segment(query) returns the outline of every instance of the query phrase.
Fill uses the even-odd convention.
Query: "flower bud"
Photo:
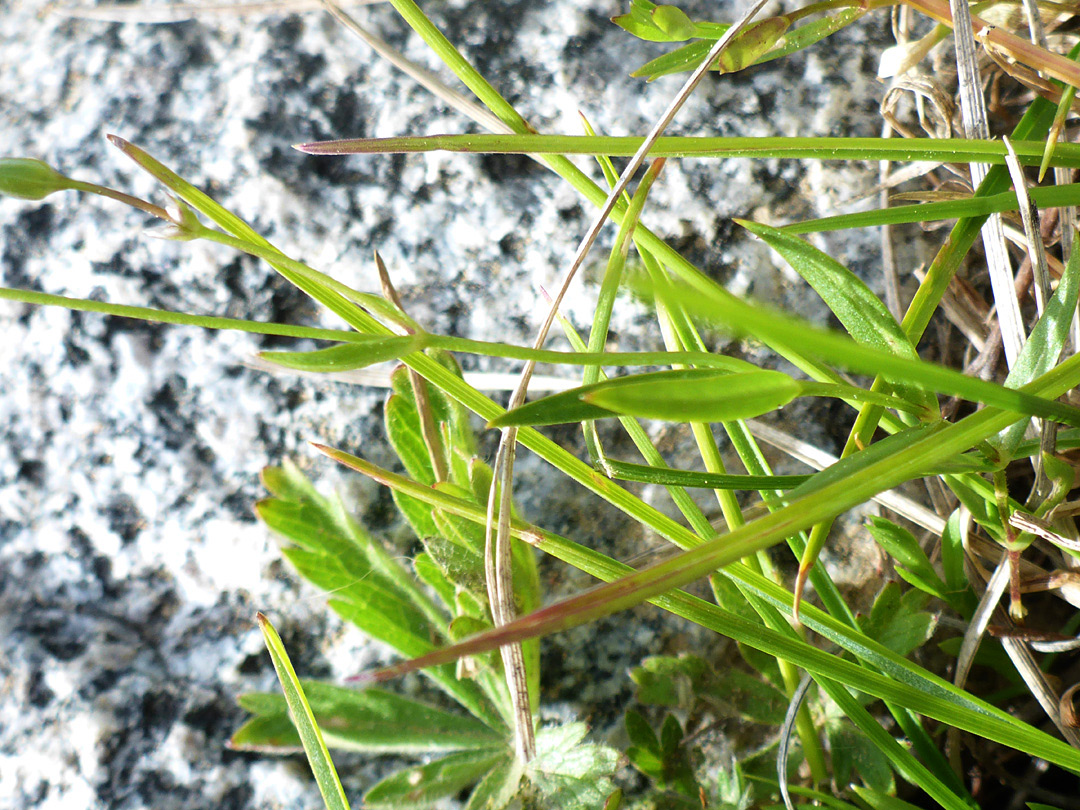
[[[73,181],[56,171],[43,161],[27,158],[0,158],[0,197],[5,195],[28,200],[40,200],[53,193],[73,187]]]

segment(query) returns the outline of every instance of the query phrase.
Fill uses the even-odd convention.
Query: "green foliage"
[[[0,194],[33,200],[70,188],[125,202],[165,221],[168,237],[211,241],[260,258],[347,323],[351,332],[234,321],[5,290],[4,298],[170,322],[336,341],[329,349],[264,353],[270,363],[325,374],[399,358],[385,408],[385,432],[408,476],[396,475],[340,450],[320,450],[388,486],[416,538],[409,549],[387,549],[363,528],[339,499],[325,496],[289,461],[263,471],[269,496],[255,508],[300,576],[328,595],[330,609],[409,660],[393,672],[418,668],[461,709],[450,710],[378,689],[359,691],[298,679],[274,627],[259,618],[283,694],[244,694],[239,703],[252,715],[231,740],[235,748],[272,752],[304,750],[328,808],[347,806],[327,748],[431,758],[381,780],[364,797],[370,808],[424,807],[470,790],[466,810],[524,807],[613,810],[623,800],[613,778],[623,759],[612,747],[588,740],[580,722],[539,729],[535,757],[526,762],[513,747],[514,706],[497,647],[520,642],[534,717],[539,683],[539,637],[647,601],[734,640],[745,664],[718,666],[696,655],[650,657],[630,672],[639,699],[660,725],[634,710],[626,712],[627,762],[652,781],[647,806],[740,808],[777,799],[774,763],[761,756],[708,764],[697,737],[717,721],[776,727],[798,736],[798,755],[780,765],[790,782],[800,777],[790,766],[801,755],[815,786],[790,785],[792,793],[828,806],[903,809],[908,783],[951,810],[973,803],[920,717],[924,716],[1076,772],[1077,750],[907,659],[931,639],[943,611],[970,620],[978,598],[967,578],[959,512],[950,515],[941,536],[940,565],[901,524],[873,517],[868,528],[903,580],[882,586],[868,614],[856,618],[824,570],[811,575],[823,607],[803,606],[802,625],[843,652],[825,651],[787,621],[796,599],[764,551],[783,542],[807,561],[834,517],[890,488],[937,474],[989,536],[1019,550],[1031,537],[1011,538],[1003,519],[1020,505],[986,479],[1014,458],[1039,458],[1050,486],[1031,508],[1042,517],[1069,495],[1075,480],[1072,465],[1023,437],[1033,417],[1080,426],[1080,408],[1057,399],[1080,383],[1080,357],[1061,360],[1078,300],[1080,260],[1075,252],[1004,384],[923,360],[916,347],[987,213],[1016,205],[999,164],[971,199],[923,204],[778,228],[741,222],[779,254],[825,302],[844,332],[829,331],[738,297],[699,271],[638,220],[663,161],[655,160],[634,195],[616,202],[611,215],[621,226],[605,275],[588,346],[564,323],[576,353],[564,353],[428,334],[391,301],[352,289],[275,249],[247,224],[135,145],[114,137],[113,143],[175,196],[169,209],[62,175],[38,160],[0,159]],[[496,628],[489,601],[504,604],[485,564],[494,473],[479,456],[469,411],[496,427],[519,427],[518,442],[684,553],[639,571],[510,514],[512,605],[522,618]],[[312,153],[432,150],[521,152],[539,156],[596,206],[605,203],[606,191],[566,159],[569,154],[596,154],[609,184],[616,178],[609,156],[631,154],[642,145],[639,137],[540,135],[481,77],[411,0],[391,0],[394,7],[472,92],[496,114],[510,133],[370,140],[303,147]],[[794,233],[947,216],[963,217],[931,264],[906,316],[899,321],[856,274]],[[651,157],[738,157],[1003,162],[1000,143],[959,140],[665,138],[656,140]],[[802,396],[836,396],[858,411],[842,460],[813,475],[773,476],[744,419],[772,414]],[[873,10],[827,1],[747,25],[712,68],[734,72],[810,46]],[[450,350],[532,361],[582,364],[582,386],[506,411],[464,381]],[[692,20],[678,7],[633,0],[614,23],[642,41],[683,44],[636,72],[651,79],[696,67],[730,25]],[[655,307],[668,352],[606,353],[610,318],[633,241],[648,278],[635,286]],[[647,463],[609,460],[594,427],[586,427],[588,450],[599,472],[533,428],[617,416]],[[1015,150],[1026,165],[1077,166],[1080,148],[1042,140],[1054,111],[1048,102],[1036,100],[1016,128]],[[534,545],[608,583],[542,612]],[[637,418],[685,422],[698,443],[705,471],[670,469]],[[707,350],[699,323],[763,345],[803,373],[798,377]],[[675,519],[610,479],[625,478],[667,487],[684,520]],[[1074,64],[1026,45],[1015,58],[1054,76],[1079,77]],[[714,488],[727,526],[724,535],[684,487]],[[938,395],[961,397],[986,407],[951,423],[938,410]],[[710,424],[719,424],[750,475],[728,474]],[[667,365],[671,369],[604,380],[600,366]],[[1002,649],[984,644],[977,657],[1022,682]],[[1032,191],[1039,204],[1075,204],[1075,186]],[[801,710],[790,712],[800,667],[814,679]],[[733,488],[761,492],[756,514],[744,512]],[[708,575],[713,602],[678,590]],[[843,371],[875,376],[868,390],[845,379]],[[938,648],[954,656],[960,639],[947,639]],[[1005,33],[985,28],[981,36],[1001,44]],[[1080,444],[1066,432],[1058,448]],[[818,789],[830,781],[843,799]]]

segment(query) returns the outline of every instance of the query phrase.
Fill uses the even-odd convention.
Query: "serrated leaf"
[[[429,504],[404,493],[394,490],[391,494],[396,506],[409,524],[417,538],[427,537],[437,535],[439,530],[434,518],[433,509]]]
[[[524,771],[523,765],[518,758],[511,756],[494,766],[491,770],[479,783],[471,795],[464,810],[501,810],[508,805],[520,791],[521,781]]]
[[[677,657],[661,656],[646,658],[640,666],[631,670],[630,677],[637,686],[636,699],[645,704],[679,708],[688,712],[692,709],[696,696],[696,685],[706,672],[705,661],[691,654]]]
[[[293,352],[271,351],[258,353],[261,358],[273,364],[296,370],[319,373],[340,372],[359,369],[378,363],[397,359],[420,349],[424,340],[419,336],[361,336],[359,339],[327,348],[308,352]]]
[[[625,713],[624,722],[628,737],[633,745],[654,755],[659,760],[662,754],[659,740],[648,721],[639,713],[631,709]]]
[[[668,385],[681,385],[687,382],[721,376],[728,372],[722,369],[684,369],[672,371],[655,372],[611,379],[590,385],[582,386],[537,400],[514,409],[489,422],[488,427],[533,426],[560,424],[614,416],[610,409],[586,402],[585,396],[615,384],[626,384],[623,380],[632,380],[636,383],[647,383],[656,379],[664,380]],[[729,358],[731,362],[731,371],[752,372],[758,368],[744,361]]]
[[[582,742],[587,729],[580,723],[571,723],[560,727],[541,729],[536,736],[537,756],[526,765],[526,773],[532,786],[547,805],[565,810],[592,810],[602,804],[613,789],[610,777],[618,766],[619,753],[607,746]]]
[[[508,743],[501,735],[473,717],[451,713],[415,700],[377,689],[356,690],[314,681],[302,681],[310,707],[328,745],[355,751],[404,754],[450,751],[503,749]],[[287,721],[287,705],[282,695],[257,693],[242,696],[239,703],[266,724],[248,730],[241,739],[248,747],[275,747],[273,740],[280,730],[273,720],[283,718]],[[240,732],[232,738],[235,744]],[[240,730],[248,729],[254,721]]]
[[[294,462],[286,458],[279,467],[266,466],[261,472],[260,478],[263,485],[271,494],[282,500],[296,502],[307,500],[316,500],[319,496],[314,487]]]
[[[936,617],[923,611],[928,596],[920,591],[910,591],[902,595],[898,583],[890,582],[880,592],[868,617],[864,617],[860,622],[863,632],[899,655],[905,656],[928,640],[936,627]]]
[[[470,785],[480,780],[506,756],[502,753],[466,752],[445,757],[423,765],[407,768],[380,781],[365,794],[363,806],[371,808],[386,808],[390,810],[403,810],[407,808],[426,808],[440,799],[454,797]]]
[[[354,624],[366,634],[391,646],[405,657],[418,654],[410,650],[430,650],[434,648],[430,642],[431,632],[422,617],[401,600],[390,593],[376,587],[365,587],[365,583],[359,583],[342,597],[330,599],[328,605],[346,620]]]
[[[918,354],[908,337],[884,304],[858,277],[837,261],[803,240],[766,225],[737,219],[739,224],[763,240],[785,260],[818,294],[841,323],[852,338],[862,344],[906,358],[917,360]],[[911,402],[936,411],[937,403],[931,394],[918,387],[903,385],[898,387]]]

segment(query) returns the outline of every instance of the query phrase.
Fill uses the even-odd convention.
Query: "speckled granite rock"
[[[290,455],[331,485],[346,486],[367,524],[394,535],[396,523],[388,495],[315,459],[304,443],[313,437],[394,465],[381,430],[382,391],[264,374],[244,365],[255,351],[283,341],[138,323],[0,302],[0,787],[0,808],[315,808],[321,804],[302,764],[227,752],[223,744],[241,719],[235,694],[276,683],[252,618],[259,608],[273,615],[302,674],[339,678],[386,656],[326,615],[320,597],[298,583],[252,515],[260,467]],[[525,342],[538,320],[538,285],[554,286],[591,214],[562,182],[522,159],[432,155],[313,160],[288,148],[296,141],[347,136],[476,131],[321,14],[202,18],[161,27],[97,22],[51,15],[44,0],[22,0],[0,9],[0,154],[42,157],[65,172],[162,201],[157,187],[105,143],[111,131],[142,146],[247,219],[284,250],[360,288],[374,289],[371,249],[384,255],[411,314],[436,332]],[[0,199],[0,270],[5,285],[110,301],[293,323],[336,324],[258,262],[214,246],[160,242],[143,237],[144,215],[69,193],[39,204]],[[659,49],[632,39],[606,21],[622,3],[453,0],[423,4],[447,33],[542,132],[577,132],[580,108],[602,132],[641,133],[664,106],[678,79],[646,85],[625,75]],[[729,218],[763,207],[821,215],[868,175],[862,167],[803,167],[791,161],[671,163],[651,200],[647,221],[711,274],[736,288],[822,317],[763,248],[737,234]],[[869,18],[824,48],[721,82],[709,77],[674,129],[691,134],[874,134],[878,89],[871,78],[887,20]],[[685,648],[690,630],[651,609],[640,609],[628,634],[622,617],[548,643],[545,701],[608,728],[631,693],[624,672],[646,654]],[[522,509],[537,521],[592,545],[626,555],[642,541],[631,525],[526,456],[520,469]],[[358,16],[413,59],[435,68],[423,46],[386,6],[358,10]],[[655,346],[647,315],[626,301],[611,327],[621,348]],[[602,247],[565,308],[580,327],[589,323]],[[342,773],[354,797],[379,773],[380,762],[342,756]],[[843,248],[852,267],[872,279],[877,246],[868,236]],[[469,369],[504,369],[494,362],[467,357]],[[562,592],[587,583],[578,575],[552,589]],[[687,5],[702,16],[715,13],[708,3]],[[554,434],[574,444],[576,430]]]

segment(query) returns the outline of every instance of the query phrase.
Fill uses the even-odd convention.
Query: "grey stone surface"
[[[387,493],[336,471],[305,447],[312,438],[394,465],[381,431],[381,390],[259,373],[244,364],[256,350],[287,345],[281,340],[152,325],[0,301],[0,808],[313,808],[321,805],[302,764],[227,752],[223,743],[242,718],[234,697],[243,690],[274,688],[275,680],[253,620],[256,609],[272,614],[301,673],[339,679],[388,656],[327,615],[321,597],[299,583],[251,512],[261,467],[289,455],[326,483],[346,488],[366,522],[391,535],[399,533]],[[110,131],[140,145],[242,216],[283,249],[359,288],[376,289],[370,251],[381,250],[411,314],[435,332],[525,342],[539,320],[539,286],[554,287],[592,214],[561,181],[522,159],[435,155],[314,160],[289,149],[293,142],[320,138],[476,131],[376,57],[322,13],[216,16],[161,26],[66,19],[41,0],[0,2],[0,155],[40,156],[64,172],[163,202],[159,189],[104,141]],[[0,269],[4,285],[131,304],[295,323],[337,325],[259,262],[215,246],[155,241],[144,236],[147,217],[105,201],[65,193],[38,204],[0,199]],[[607,21],[624,3],[453,0],[423,4],[446,33],[541,131],[577,133],[580,109],[600,131],[643,133],[677,87],[677,78],[646,85],[626,73],[663,49],[627,37]],[[763,248],[740,236],[728,218],[760,210],[821,216],[870,175],[865,167],[811,166],[772,160],[670,163],[650,202],[647,222],[713,276],[736,288],[821,319],[824,311]],[[689,134],[875,134],[878,89],[871,77],[888,22],[872,16],[823,48],[722,81],[710,76],[672,130]],[[631,695],[625,671],[644,655],[687,647],[688,629],[648,608],[549,642],[544,697],[553,712],[584,717],[606,732]],[[526,455],[520,467],[521,506],[532,519],[591,545],[627,556],[645,540],[635,528]],[[438,66],[387,5],[357,10],[358,17],[420,64]],[[627,299],[618,308],[611,332],[621,349],[657,346],[647,313]],[[565,308],[580,328],[588,328],[608,232]],[[358,795],[385,763],[342,756],[349,795]],[[874,279],[876,243],[864,237],[843,247],[856,271]],[[589,584],[544,567],[554,594]],[[730,20],[741,8],[696,3],[695,12]],[[513,369],[491,360],[464,358],[471,370]],[[805,433],[831,449],[835,436]],[[577,430],[553,434],[576,446]]]

